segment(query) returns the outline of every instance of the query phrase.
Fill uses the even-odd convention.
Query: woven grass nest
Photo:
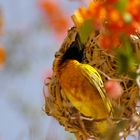
[[[126,139],[127,135],[133,135],[138,129],[140,125],[140,116],[138,110],[137,104],[139,100],[139,89],[137,85],[136,81],[128,77],[118,74],[116,62],[116,58],[113,53],[109,53],[104,50],[97,45],[96,41],[99,35],[96,35],[93,31],[90,35],[86,43],[85,43],[83,63],[86,63],[96,68],[104,73],[104,74],[101,73],[102,78],[104,82],[107,80],[105,74],[110,77],[116,79],[120,79],[123,90],[123,94],[120,99],[119,99],[113,103],[116,113],[113,118],[109,118],[112,120],[112,124],[111,128],[109,132],[103,140],[117,140],[122,138]],[[98,133],[94,126],[96,122],[95,118],[84,119],[84,117],[69,101],[66,97],[57,80],[54,73],[50,80],[48,84],[46,79],[44,86],[44,89],[48,88],[49,96],[45,97],[45,111],[48,115],[52,116],[59,121],[59,123],[65,127],[65,130],[75,134],[77,140],[100,140]],[[67,36],[64,41],[61,47],[57,53],[63,54],[70,45],[75,39],[77,32],[77,27],[72,27],[68,32]],[[138,35],[137,38],[132,38],[133,48],[133,52],[136,56],[140,54],[140,39]]]

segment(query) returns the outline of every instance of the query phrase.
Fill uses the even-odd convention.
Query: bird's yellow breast
[[[80,112],[86,116],[89,116],[98,119],[107,117],[109,114],[108,110],[107,110],[99,93],[96,87],[92,85],[89,81],[83,74],[81,70],[81,64],[82,66],[85,64],[82,64],[75,60],[67,60],[59,69],[58,81],[59,80],[61,86],[67,97],[70,101]]]

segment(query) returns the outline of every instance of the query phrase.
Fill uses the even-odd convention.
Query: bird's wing
[[[112,106],[110,101],[106,96],[104,88],[104,85],[100,75],[99,74],[96,69],[95,69],[91,66],[87,64],[82,64],[81,66],[80,64],[81,70],[83,74],[88,80],[91,84],[92,86],[96,87],[99,92],[100,95],[102,99],[104,104],[109,112],[113,111],[112,110]]]

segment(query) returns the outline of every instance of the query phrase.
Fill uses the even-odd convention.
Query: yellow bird
[[[100,119],[107,118],[110,114],[112,111],[112,106],[110,101],[106,96],[104,89],[103,81],[102,81],[101,77],[95,68],[87,64],[82,64],[83,52],[83,46],[80,41],[79,35],[77,33],[76,39],[66,51],[63,55],[57,56],[54,61],[53,69],[60,84],[66,96],[75,108],[81,113],[85,116],[94,118],[95,119]],[[97,124],[97,128],[101,134],[105,132],[106,128],[107,127],[105,123],[102,122]]]

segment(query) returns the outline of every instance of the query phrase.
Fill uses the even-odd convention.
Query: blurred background
[[[64,128],[59,125],[53,118],[46,115],[43,110],[44,103],[43,94],[43,88],[44,78],[48,76],[51,72],[52,64],[54,57],[54,53],[60,46],[68,29],[71,25],[70,20],[70,16],[73,12],[78,6],[80,2],[75,2],[67,0],[60,0],[51,2],[57,3],[57,8],[55,4],[49,9],[45,9],[44,1],[34,0],[0,0],[0,140],[66,140],[70,140],[74,139],[73,135],[68,133],[64,131]],[[49,26],[53,22],[49,20],[50,16],[56,18],[56,23],[58,22],[58,17],[62,17],[62,21],[65,14],[64,20],[64,24],[60,26],[60,30],[64,26],[61,31],[54,31],[55,27],[59,29],[59,25]],[[45,10],[50,10],[50,14],[53,7],[58,13],[57,17],[55,17],[55,10],[51,15],[47,15]],[[65,19],[66,15],[68,19]]]
[[[0,0],[0,140],[73,140],[75,139],[73,135],[65,131],[63,127],[59,125],[57,121],[50,117],[45,114],[43,110],[44,103],[43,94],[43,87],[44,79],[51,74],[52,63],[54,58],[54,54],[56,50],[58,50],[66,34],[68,29],[72,26],[72,22],[70,17],[73,13],[83,2],[74,0],[59,0],[59,4],[57,0],[50,0],[48,5],[46,5],[46,1],[40,0]]]

